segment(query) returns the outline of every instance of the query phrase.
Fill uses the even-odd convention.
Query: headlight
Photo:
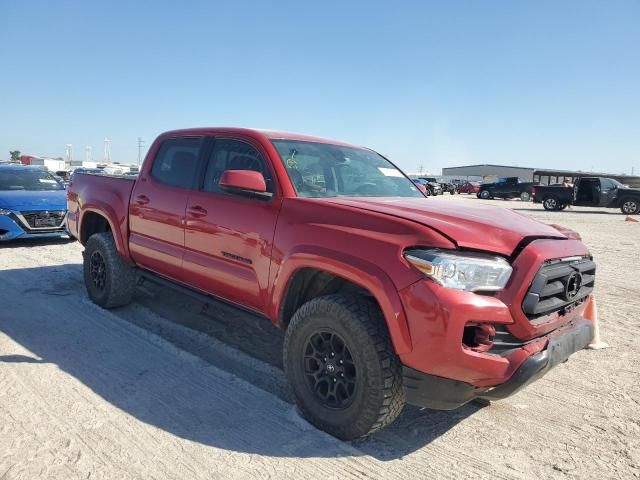
[[[12,213],[10,210],[6,209],[0,208],[0,215],[8,215]]]
[[[463,253],[441,250],[415,250],[405,251],[405,258],[416,268],[426,276],[444,287],[475,292],[482,291],[497,291],[504,288],[512,272],[512,267],[503,257],[467,252]]]

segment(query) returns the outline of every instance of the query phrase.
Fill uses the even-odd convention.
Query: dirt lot
[[[207,305],[157,287],[143,287],[133,305],[107,313],[86,300],[81,273],[81,246],[72,242],[21,242],[0,248],[0,479],[71,478],[325,478],[640,478],[640,350],[636,343],[640,335],[640,223],[625,222],[620,212],[577,208],[563,212],[546,212],[534,204],[499,200],[486,203],[512,208],[547,223],[560,223],[580,232],[598,262],[597,295],[604,338],[612,347],[601,351],[582,351],[532,386],[509,399],[483,408],[472,404],[451,413],[407,408],[396,425],[365,440],[346,444],[316,430],[299,417],[288,400],[282,377],[280,354],[282,334],[265,322],[216,303]],[[481,202],[469,196],[444,196],[428,201]]]

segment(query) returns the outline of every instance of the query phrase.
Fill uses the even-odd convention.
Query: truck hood
[[[17,211],[42,210],[66,210],[66,190],[50,191],[7,190],[0,190],[0,208],[9,209]]]
[[[385,214],[413,221],[438,231],[453,241],[460,247],[480,250],[497,253],[509,256],[525,238],[551,238],[564,239],[568,238],[553,227],[534,220],[524,215],[505,208],[458,202],[436,201],[423,198],[393,198],[335,197],[322,200],[346,206]]]

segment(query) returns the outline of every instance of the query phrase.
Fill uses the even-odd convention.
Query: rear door
[[[615,182],[610,179],[606,178],[602,178],[600,181],[600,185],[601,189],[600,193],[599,206],[606,207],[610,205],[614,205],[617,198],[618,188]]]
[[[282,200],[277,190],[272,169],[265,151],[249,138],[234,137],[230,138],[216,138],[207,160],[202,182],[199,191],[192,192],[187,202],[185,240],[184,269],[187,283],[201,290],[264,313],[272,246],[276,223]],[[228,193],[220,188],[219,181],[224,170],[253,170],[261,172],[265,178],[268,191],[274,195],[269,200]]]
[[[138,265],[162,275],[178,280],[183,280],[182,261],[185,242],[185,211],[189,194],[196,185],[197,179],[198,164],[204,142],[202,137],[184,137],[180,138],[168,138],[160,145],[150,170],[140,174],[131,197],[129,211],[130,233],[130,249],[132,257]]]

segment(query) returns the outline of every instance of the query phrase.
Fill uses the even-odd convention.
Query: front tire
[[[125,305],[132,301],[135,291],[136,276],[134,268],[124,262],[117,252],[111,232],[93,234],[87,242],[83,256],[84,281],[88,295],[94,303],[104,308],[109,309]]]
[[[640,213],[640,201],[635,199],[631,199],[627,198],[628,199],[623,199],[620,208],[622,213],[627,215],[631,215],[635,214]]]
[[[531,196],[529,192],[522,192],[520,195],[520,200],[524,202],[529,202],[531,198]]]
[[[491,195],[489,191],[487,190],[483,190],[478,193],[478,197],[482,199],[490,199],[491,197]]]
[[[360,296],[335,294],[316,298],[304,304],[295,314],[287,330],[284,347],[284,366],[291,390],[301,413],[315,426],[343,440],[351,440],[365,436],[392,423],[401,412],[405,402],[400,363],[392,348],[384,319],[377,305],[373,300]]]

